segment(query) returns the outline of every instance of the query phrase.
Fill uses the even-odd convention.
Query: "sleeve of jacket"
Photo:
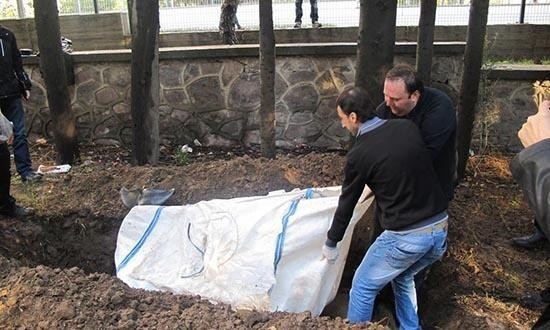
[[[510,165],[513,177],[520,186],[527,198],[529,204],[535,215],[536,220],[538,224],[547,237],[550,237],[550,143],[550,139],[545,139],[521,151],[512,161]]]
[[[12,134],[13,132],[13,126],[11,122],[0,112],[0,143],[3,143],[7,141]]]
[[[420,127],[424,141],[430,152],[432,159],[435,159],[440,153],[443,147],[450,138],[454,138],[454,134],[456,134],[456,126],[457,128],[456,116],[454,112],[454,107],[451,100],[447,96],[440,92],[440,97],[433,99],[431,105],[426,111],[425,117],[420,124]]]
[[[365,182],[363,176],[364,171],[359,170],[352,159],[348,158],[345,168],[341,194],[340,195],[337,208],[335,212],[331,226],[327,234],[327,240],[326,244],[329,246],[336,246],[337,242],[341,241],[350,222],[355,207],[365,187]]]
[[[25,71],[24,72],[21,54],[18,47],[15,35],[12,35],[12,46],[11,44],[12,54],[13,68],[18,79],[23,85],[26,90],[30,90],[32,86],[31,80]]]

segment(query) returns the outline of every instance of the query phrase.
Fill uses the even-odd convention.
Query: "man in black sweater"
[[[383,232],[370,247],[356,272],[353,280],[347,318],[352,323],[371,321],[375,297],[386,284],[391,283],[394,291],[397,317],[402,328],[419,328],[414,275],[442,257],[446,249],[448,199],[442,190],[433,167],[431,158],[417,127],[409,120],[386,120],[378,118],[366,92],[358,88],[343,91],[337,99],[337,111],[343,127],[358,137],[348,153],[341,193],[337,209],[323,249],[323,254],[329,263],[335,261],[338,256],[337,242],[341,241],[351,218],[354,208],[366,184],[372,190]]]
[[[457,122],[454,107],[450,98],[440,90],[428,87],[424,87],[413,68],[405,64],[398,64],[387,72],[384,83],[384,102],[377,107],[376,114],[383,119],[407,119],[416,124],[429,151],[438,179],[443,190],[449,200],[453,199],[456,176],[456,134]]]
[[[455,111],[452,101],[445,93],[435,88],[425,87],[415,71],[410,65],[400,63],[396,65],[386,73],[384,84],[384,101],[377,107],[376,114],[383,119],[406,119],[412,121],[420,130],[421,136],[429,151],[438,180],[444,193],[449,201],[453,199],[456,182],[456,134],[457,124]],[[429,268],[426,268],[416,276],[416,283],[419,288],[426,280]],[[375,222],[375,232],[380,232],[379,223]],[[375,220],[379,219],[375,212]]]

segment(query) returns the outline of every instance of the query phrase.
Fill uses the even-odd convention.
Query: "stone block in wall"
[[[319,94],[316,89],[315,85],[310,82],[305,82],[298,84],[289,86],[288,90],[282,98],[282,100],[287,106],[291,112],[306,111],[315,112],[319,101]]]
[[[240,73],[233,81],[229,87],[228,96],[228,107],[235,110],[244,111],[253,111],[259,109],[261,101],[259,89],[260,83],[260,76],[259,71]]]

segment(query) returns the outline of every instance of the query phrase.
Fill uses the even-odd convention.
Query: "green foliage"
[[[17,18],[17,8],[15,4],[15,3],[7,1],[0,1],[0,17],[3,19],[13,18]]]
[[[497,65],[500,64],[509,64],[530,65],[538,64],[545,65],[550,65],[550,57],[546,57],[546,58],[535,59],[531,58],[519,59],[504,59],[492,61]]]
[[[178,149],[175,154],[174,157],[176,164],[180,166],[184,166],[189,164],[189,153],[186,151],[181,150],[183,149]]]

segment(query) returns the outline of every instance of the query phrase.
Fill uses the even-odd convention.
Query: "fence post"
[[[26,16],[25,9],[24,5],[23,0],[17,0],[17,7],[18,17],[21,18],[25,18]]]
[[[94,13],[97,14],[98,14],[99,10],[98,12],[98,5],[97,0],[93,0],[94,9]]]
[[[522,0],[521,2],[520,13],[519,23],[522,24],[524,23],[525,10],[526,6],[526,0]]]

